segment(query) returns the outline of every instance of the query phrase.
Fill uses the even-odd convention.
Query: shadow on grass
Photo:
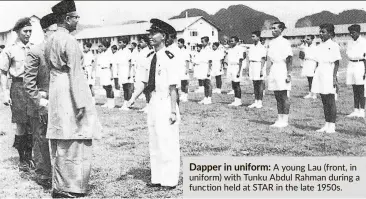
[[[257,123],[260,124],[271,125],[275,122],[270,121],[266,121],[260,120],[262,121],[258,120],[249,120],[247,121]]]
[[[150,169],[135,168],[131,168],[126,174],[120,176],[116,179],[117,181],[126,180],[128,179],[128,176],[133,176],[133,179],[140,180],[146,183],[150,182],[151,180],[151,173]]]

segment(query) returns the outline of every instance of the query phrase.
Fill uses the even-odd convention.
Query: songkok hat
[[[28,17],[24,17],[26,18],[22,18],[18,20],[13,28],[13,31],[17,31],[27,26],[32,26],[31,21],[30,23],[30,18]]]
[[[53,13],[51,13],[43,17],[40,21],[41,28],[43,29],[47,28],[52,25],[57,23],[57,19],[55,14]]]
[[[75,12],[76,10],[75,2],[72,0],[64,0],[60,2],[59,3],[52,7],[52,12],[58,15],[66,14],[68,13]]]

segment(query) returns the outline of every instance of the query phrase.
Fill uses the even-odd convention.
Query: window
[[[191,31],[190,34],[190,36],[198,36],[198,32],[196,31]]]
[[[214,31],[212,31],[212,36],[214,36]]]

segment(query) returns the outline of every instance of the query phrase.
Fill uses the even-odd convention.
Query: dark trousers
[[[215,76],[216,83],[216,87],[219,89],[223,88],[222,87],[222,80],[221,75],[217,75],[219,76]]]
[[[361,109],[359,108],[363,109],[365,108],[365,104],[364,89],[364,85],[352,85],[353,89],[354,97],[354,108],[357,109]]]
[[[114,94],[113,90],[112,85],[106,85],[108,86],[103,86],[104,90],[105,88],[107,98],[114,98]]]
[[[31,117],[31,125],[33,136],[34,147],[33,148],[34,159],[36,168],[36,172],[37,174],[46,176],[50,178],[52,177],[52,173],[50,156],[49,147],[49,141],[46,137],[47,127],[47,116],[46,116],[41,120],[40,118],[36,117]]]
[[[264,87],[262,86],[264,86],[262,82],[264,81],[261,80],[257,80],[253,81],[254,92],[255,96],[255,100],[262,100],[263,98],[263,91]]]
[[[274,91],[275,97],[277,102],[277,106],[278,114],[289,114],[290,107],[290,103],[287,94],[288,91],[287,90],[284,90],[280,91]]]
[[[118,81],[119,79],[118,78],[114,78],[114,85],[116,90],[120,90],[120,86]]]
[[[240,98],[241,100],[241,91],[240,82],[236,82],[232,81],[232,88],[234,91],[235,98]]]
[[[200,87],[203,86],[204,86],[204,80],[199,79],[198,82]]]
[[[127,83],[122,85],[124,94],[124,100],[127,101],[131,99],[133,91],[133,84],[131,83]]]
[[[185,93],[188,93],[188,87],[189,83],[188,80],[181,80],[181,91]]]
[[[212,97],[212,89],[211,80],[209,79],[205,79],[204,82],[204,89],[205,97]]]
[[[309,92],[311,92],[312,85],[313,77],[307,77],[308,80]]]
[[[323,95],[325,94],[320,94],[321,96],[322,101],[323,105],[324,113],[326,122],[335,123],[336,121],[336,110],[335,95],[333,94],[329,94]]]
[[[145,89],[144,88],[143,92],[145,96],[147,104],[148,102],[149,104],[149,102],[151,98],[151,92],[149,92]]]

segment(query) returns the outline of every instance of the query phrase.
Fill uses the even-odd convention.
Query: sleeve
[[[0,55],[0,69],[6,72],[8,72],[10,67],[11,61],[11,55],[9,49],[7,48],[8,49],[4,49],[4,50]]]
[[[69,76],[70,74],[70,79],[71,95],[74,102],[74,104],[77,109],[81,108],[86,107],[86,103],[88,99],[87,100],[86,89],[87,87],[84,73],[82,71],[80,53],[76,51],[80,49],[79,48],[78,44],[75,40],[75,42],[70,39],[71,40],[67,41],[66,40],[65,53],[67,57],[67,65],[70,69]]]
[[[39,89],[36,83],[37,81],[36,79],[38,74],[38,70],[40,63],[40,57],[35,50],[30,50],[27,55],[26,59],[26,63],[24,67],[25,72],[24,76],[25,90],[26,92],[29,96],[32,101],[38,106],[39,106],[39,102],[40,98],[39,93]]]
[[[333,50],[333,54],[332,52],[333,56],[333,62],[338,61],[336,60],[341,60],[342,58],[340,53],[340,49],[339,45],[335,43]]]
[[[179,85],[180,82],[179,73],[177,72],[179,69],[177,64],[174,63],[176,63],[175,59],[177,58],[173,58],[171,59],[167,58],[167,70],[168,82],[169,86],[172,85]]]

